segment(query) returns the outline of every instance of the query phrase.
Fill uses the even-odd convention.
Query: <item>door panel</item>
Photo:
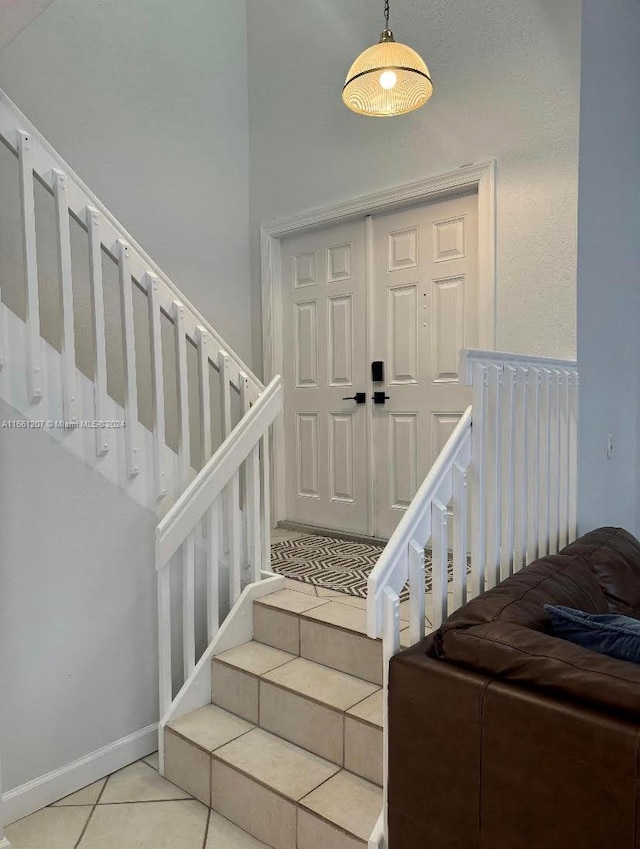
[[[375,467],[375,536],[389,538],[471,398],[469,388],[460,385],[458,372],[460,349],[478,346],[477,256],[477,194],[433,203],[373,218],[373,276],[372,286],[373,340],[369,359],[386,361],[386,384],[375,384],[376,391],[384,389],[390,400],[373,408],[373,430]]]
[[[284,352],[287,518],[293,521],[363,533],[368,533],[368,456],[366,406],[344,398],[366,390],[365,309],[366,305],[365,221],[356,222],[283,240],[282,252]]]

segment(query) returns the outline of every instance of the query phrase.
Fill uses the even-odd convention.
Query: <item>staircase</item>
[[[366,611],[350,605],[359,601],[348,597],[320,598],[303,591],[308,588],[300,583],[300,591],[284,588],[253,602],[253,639],[214,656],[211,661],[211,704],[169,722],[164,731],[164,776],[274,849],[352,849],[367,846],[382,806],[383,761],[382,642],[366,637]]]

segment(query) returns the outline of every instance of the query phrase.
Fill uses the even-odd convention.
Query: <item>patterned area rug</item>
[[[343,539],[311,535],[305,535],[295,539],[282,540],[272,543],[272,554],[271,567],[273,571],[288,578],[301,581],[312,585],[363,598],[367,598],[367,578],[381,555],[385,545],[351,542]],[[431,589],[431,552],[428,548],[425,552],[425,589],[428,593]],[[408,587],[405,587],[401,596],[403,601],[409,597]],[[449,581],[452,577],[452,562],[449,561]]]

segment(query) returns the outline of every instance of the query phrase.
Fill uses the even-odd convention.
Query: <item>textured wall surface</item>
[[[640,434],[639,400],[640,396],[640,194],[637,183],[640,172],[640,104],[637,91],[640,74],[640,4],[635,0],[585,0],[584,11],[580,145],[580,179],[578,277],[578,353],[581,371],[580,478],[579,520],[582,531],[602,524],[621,525],[639,534]],[[614,450],[610,461],[606,455],[608,434],[613,436]]]
[[[0,85],[78,174],[241,356],[250,356],[248,225],[248,119],[245,3],[241,0],[135,0],[57,0],[0,53]]]
[[[255,359],[259,359],[260,300],[258,227],[261,223],[491,158],[498,160],[498,246],[497,345],[505,350],[554,356],[575,355],[576,241],[580,29],[581,0],[492,0],[488,2],[397,0],[392,6],[392,27],[397,37],[423,53],[435,82],[435,95],[427,107],[411,115],[388,120],[364,118],[348,112],[339,96],[349,65],[359,52],[376,40],[382,27],[382,4],[365,0],[298,0],[248,0],[251,143],[252,252]]]

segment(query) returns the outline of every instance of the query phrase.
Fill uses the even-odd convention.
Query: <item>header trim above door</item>
[[[325,207],[319,208],[265,224],[261,228],[261,275],[264,379],[267,383],[276,374],[282,374],[284,365],[281,283],[281,239],[326,226],[341,224],[354,219],[393,211],[401,208],[455,195],[468,190],[478,192],[479,242],[478,267],[479,347],[488,350],[495,349],[496,323],[496,160],[475,165],[464,166],[456,170]],[[274,473],[272,516],[277,519],[283,519],[285,483],[284,478],[284,433],[281,424],[276,423],[272,462]]]

